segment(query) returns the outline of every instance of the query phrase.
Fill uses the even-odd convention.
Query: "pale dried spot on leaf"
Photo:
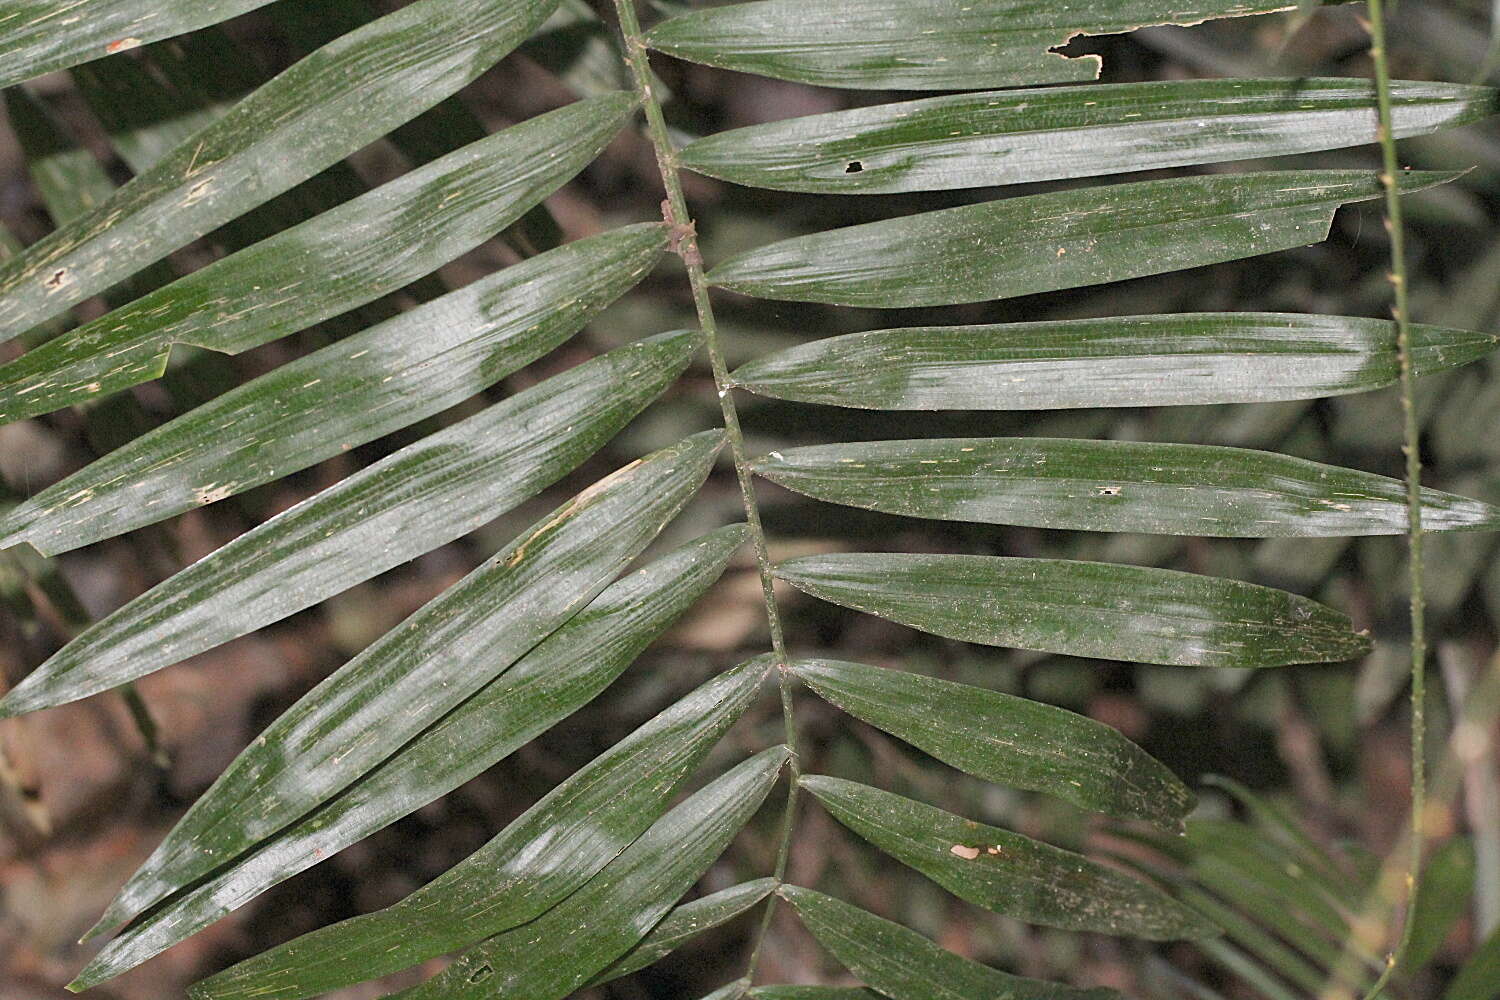
[[[960,844],[955,844],[950,848],[950,852],[955,855],[966,860],[973,860],[978,858],[981,852],[979,848]]]

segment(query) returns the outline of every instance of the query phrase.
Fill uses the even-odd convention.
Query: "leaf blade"
[[[1087,858],[1002,829],[988,826],[870,786],[821,775],[804,775],[800,782],[840,823],[894,858],[915,869],[967,902],[1034,924],[1150,940],[1177,940],[1211,936],[1218,932],[1191,911],[1153,887]]]
[[[1110,989],[1084,989],[1010,975],[950,953],[915,932],[836,899],[808,889],[788,885],[779,890],[817,940],[861,981],[893,1000],[959,1000],[976,997],[1003,997],[1018,1000],[1107,1000],[1119,995]]]
[[[232,762],[123,887],[99,925],[118,924],[240,854],[337,794],[503,671],[601,592],[698,490],[723,442],[723,433],[706,432],[625,467],[581,493],[355,657],[287,710]]]
[[[702,337],[686,331],[650,338],[590,361],[408,446],[265,522],[98,621],[53,655],[0,700],[0,718],[84,698],[172,664],[281,619],[471,531],[550,485],[603,445],[681,374]],[[620,376],[643,370],[650,374],[623,381]]]
[[[1376,198],[1383,192],[1375,174],[1361,171],[1277,171],[1248,174],[1203,175],[1025,196],[938,210],[789,239],[738,255],[712,269],[706,278],[719,287],[763,298],[879,308],[950,305],[1059,290],[1219,263],[1314,243],[1326,237],[1335,210],[1342,204]],[[1400,178],[1407,193],[1447,181],[1457,174],[1408,172]]]
[[[265,5],[271,0],[194,0],[177,3],[143,4],[135,0],[96,0],[90,3],[86,15],[78,15],[73,6],[35,0],[10,4],[0,19],[0,64],[6,68],[0,74],[0,89],[43,74],[94,60],[150,42],[202,28]]]
[[[721,925],[746,912],[776,889],[776,879],[767,877],[738,885],[678,906],[650,931],[640,942],[588,982],[586,986],[596,986],[624,976],[649,966],[672,952],[685,941],[705,931]]]
[[[459,1000],[505,995],[524,996],[534,1000],[559,1000],[642,939],[655,926],[723,850],[764,800],[788,756],[785,747],[772,747],[741,763],[662,817],[584,887],[534,921],[479,944],[427,982],[395,995],[405,1000],[423,1000],[430,997]]]
[[[74,989],[90,988],[135,966],[207,926],[265,890],[310,867],[474,777],[548,729],[601,692],[679,615],[688,609],[718,577],[747,536],[744,526],[727,526],[682,547],[617,582],[504,673],[351,788],[253,850],[246,857],[148,912],[106,945],[75,981]]]
[[[929,410],[945,409],[1016,410],[1270,402],[1363,392],[1395,384],[1399,374],[1394,323],[1364,318],[1287,313],[1190,313],[972,326],[893,328],[811,341],[750,362],[733,372],[732,382],[752,392],[772,397],[862,409]],[[1417,324],[1412,327],[1414,372],[1421,377],[1467,364],[1492,352],[1500,340],[1493,335]]]
[[[709,681],[567,779],[463,862],[399,902],[384,909],[325,927],[248,959],[191,987],[194,998],[256,997],[295,1000],[375,978],[469,946],[540,915],[593,877],[665,812],[672,796],[757,694],[768,665],[754,659]]]
[[[399,288],[477,245],[583,169],[617,133],[634,107],[634,98],[623,93],[587,99],[526,121],[424,166],[336,208],[213,263],[0,367],[0,421],[13,421],[129,387],[159,376],[175,343],[235,354],[294,332]]]
[[[647,223],[591,237],[508,268],[285,365],[184,414],[23,501],[0,517],[0,547],[25,542],[52,555],[98,541],[247,490],[412,424],[477,393],[558,346],[648,273],[666,247],[665,228]]]
[[[1099,57],[1067,58],[1049,50],[1066,45],[1075,34],[1112,34],[1152,24],[1191,23],[1214,17],[1238,16],[1279,9],[1284,3],[1252,0],[1199,0],[1190,4],[1135,0],[1108,4],[1107,13],[1097,7],[1058,10],[1017,0],[995,0],[981,5],[954,0],[851,0],[813,7],[791,0],[726,4],[673,17],[647,32],[646,43],[660,52],[712,66],[819,85],[858,89],[954,90],[1092,80],[1099,74]]]
[[[80,301],[323,169],[457,90],[522,41],[553,11],[559,0],[420,0],[329,44],[272,80],[95,209],[0,267],[0,338],[6,339]]]
[[[956,189],[1074,178],[1292,154],[1375,142],[1374,94],[1364,80],[1303,78],[1282,80],[1240,79],[1187,80],[961,94],[816,115],[731,130],[694,141],[679,153],[682,165],[699,173],[751,187],[804,192],[867,194]],[[1496,92],[1487,88],[1397,80],[1392,91],[1395,135],[1424,134],[1482,119],[1496,111]]]
[[[1084,808],[1123,818],[1140,819],[1175,833],[1195,802],[1191,792],[1164,766],[1112,728],[1063,709],[978,688],[904,672],[833,660],[796,660],[792,671],[829,703],[959,769],[984,780],[1052,795]]]
[[[1099,562],[960,555],[849,553],[795,558],[777,565],[776,576],[811,595],[948,638],[1076,656],[1174,665],[1255,668],[1314,662],[1339,662],[1369,651],[1369,637],[1354,633],[1348,616],[1301,596],[1235,580],[1160,569]]]
[[[1267,452],[1228,447],[1054,438],[963,438],[867,442],[791,448],[751,461],[752,471],[786,488],[819,500],[910,517],[1059,529],[1222,537],[1309,537],[1404,534],[1407,529],[1405,485],[1398,480]],[[1500,508],[1427,488],[1423,493],[1423,530],[1492,529],[1500,525]]]

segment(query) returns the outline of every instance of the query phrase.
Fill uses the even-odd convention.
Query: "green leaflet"
[[[1377,198],[1383,193],[1375,173],[1364,171],[1274,171],[1185,177],[1010,198],[933,211],[786,240],[736,256],[713,269],[707,277],[715,285],[758,297],[882,308],[957,304],[1043,292],[1173,271],[1307,245],[1326,238],[1334,212],[1341,204]],[[1407,172],[1399,178],[1403,192],[1417,191],[1452,179],[1457,173]]]
[[[239,493],[406,426],[475,394],[559,345],[648,273],[666,247],[665,227],[647,223],[588,238],[504,270],[281,367],[171,421],[35,495],[0,518],[0,546],[27,542],[48,555],[79,547]]]
[[[795,558],[779,564],[775,575],[813,596],[949,638],[1069,655],[1188,666],[1261,667],[1349,660],[1370,650],[1369,637],[1352,632],[1349,617],[1305,597],[1240,581],[1168,570],[1099,562],[963,555],[852,553]]]
[[[561,374],[402,449],[261,524],[100,620],[39,666],[0,701],[0,718],[69,702],[137,678],[279,620],[474,530],[550,485],[604,445],[683,371],[702,336],[684,330],[633,343]]]
[[[121,189],[109,201],[0,266],[0,339],[6,339],[86,298],[322,170],[463,87],[533,32],[557,6],[559,0],[420,0],[327,45],[276,77]],[[366,247],[382,242],[376,232],[364,231],[357,243]],[[404,226],[388,220],[394,233],[414,227],[409,216]],[[488,199],[464,205],[467,212]]]
[[[633,108],[633,97],[622,93],[581,101],[522,123],[422,167],[337,208],[210,265],[0,367],[0,421],[17,420],[118,390],[160,376],[173,343],[184,343],[232,354],[274,340],[394,290],[478,245],[585,167],[616,134]]]
[[[1170,832],[1177,832],[1194,803],[1193,795],[1167,768],[1109,726],[1065,710],[1022,698],[910,673],[833,660],[797,660],[792,670],[829,703],[961,770],[987,781],[1056,796],[1083,808],[1123,818],[1141,819]]]
[[[679,615],[695,603],[720,574],[747,534],[742,524],[719,529],[676,550],[614,584],[509,669],[350,788],[214,874],[149,911],[106,945],[72,985],[84,989],[120,974],[210,924],[272,886],[304,870],[467,781],[551,727],[598,695]]]
[[[1374,142],[1376,122],[1371,86],[1361,80],[1303,78],[1175,81],[963,94],[802,117],[723,132],[691,143],[680,152],[683,167],[750,187],[807,192],[870,194],[977,187],[1082,177],[1282,155]],[[1483,119],[1498,110],[1494,89],[1443,83],[1398,82],[1391,91],[1397,137],[1429,133]]]
[[[776,879],[763,878],[726,889],[676,907],[635,946],[584,985],[595,986],[627,975],[653,964],[696,935],[722,924],[747,911],[776,889]]]
[[[393,906],[319,929],[247,960],[194,986],[192,997],[296,1000],[381,976],[466,947],[537,917],[598,873],[665,811],[671,798],[757,694],[770,664],[754,659],[707,682],[563,782],[466,860]]]
[[[1153,940],[1168,940],[1212,936],[1216,929],[1152,886],[1076,854],[859,783],[818,775],[804,775],[800,782],[844,825],[899,861],[914,868],[966,901],[1034,924]]]
[[[1084,990],[1059,984],[1009,975],[949,952],[911,930],[829,896],[808,889],[787,885],[779,890],[817,940],[858,979],[892,1000],[975,1000],[982,997],[1002,1000],[1110,1000],[1120,995],[1109,989]]]
[[[887,329],[816,340],[750,362],[732,373],[734,383],[760,395],[855,408],[910,410],[962,409],[1013,410],[1182,405],[1293,400],[1362,392],[1395,384],[1399,375],[1394,323],[1364,318],[1283,313],[1190,313],[989,325]],[[1467,364],[1493,352],[1500,338],[1489,334],[1415,324],[1412,328],[1414,372],[1421,377]]]
[[[1405,485],[1398,480],[1262,451],[1212,446],[1042,438],[973,438],[864,442],[787,449],[753,461],[754,472],[790,489],[828,502],[915,517],[1060,529],[1224,537],[1250,537],[1403,534],[1407,531]],[[1500,526],[1500,508],[1427,488],[1424,492],[1423,530],[1493,529]]]
[[[265,5],[270,0],[173,0],[143,4],[140,0],[89,0],[86,6],[54,0],[12,0],[0,15],[0,89],[48,72],[99,59],[150,42],[202,28]]]
[[[557,1000],[576,989],[642,939],[696,881],[756,811],[773,784],[789,752],[779,745],[748,759],[671,810],[579,890],[535,920],[483,942],[457,958],[446,970],[421,985],[394,995],[402,1000],[475,1000],[499,996],[525,997],[529,1000]]]
[[[597,595],[652,539],[698,490],[724,441],[722,432],[705,432],[629,465],[583,491],[332,674],[273,722],[218,778],[125,885],[100,921],[100,928],[115,926],[239,855],[346,788],[502,672]]]
[[[793,0],[726,4],[673,17],[647,33],[646,42],[658,51],[712,66],[825,86],[859,89],[950,90],[1094,80],[1100,72],[1099,57],[1067,58],[1051,51],[1079,34],[1111,34],[1157,24],[1182,24],[1282,9],[1286,0],[1113,0],[1106,4],[1058,6],[1022,0],[840,0],[811,4]]]

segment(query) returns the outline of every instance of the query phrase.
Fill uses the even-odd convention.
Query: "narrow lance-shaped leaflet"
[[[621,129],[635,100],[623,93],[584,100],[529,120],[426,165],[338,207],[211,264],[22,356],[0,368],[0,421],[11,421],[47,412],[160,377],[174,343],[236,353],[295,332],[395,290],[477,246],[585,167]]]
[[[195,1000],[242,998],[296,1000],[381,976],[466,947],[537,917],[600,871],[664,812],[672,796],[749,704],[761,686],[769,664],[754,659],[707,682],[563,782],[464,861],[395,905],[314,931],[247,960],[191,988]]]
[[[321,48],[249,95],[219,120],[193,136],[94,210],[0,266],[0,341],[66,309],[328,167],[466,85],[531,34],[556,8],[559,0],[419,0]]]
[[[170,665],[279,620],[480,527],[557,480],[606,443],[682,372],[702,339],[696,331],[678,331],[631,344],[569,370],[402,449],[279,514],[183,570],[97,622],[37,668],[0,701],[0,716],[14,715],[76,700]]]
[[[0,517],[0,546],[26,541],[47,555],[66,551],[232,496],[414,423],[479,392],[559,345],[649,272],[665,248],[665,227],[646,223],[590,237],[506,269],[280,367],[178,417],[34,495]]]
[[[83,990],[121,973],[207,926],[270,887],[314,865],[417,808],[453,790],[547,730],[601,693],[678,615],[690,608],[720,574],[747,536],[745,526],[731,524],[683,546],[612,585],[513,666],[348,789],[225,867],[148,911],[102,948],[71,986]],[[568,839],[549,841],[553,848],[567,853]]]
[[[336,671],[275,720],[216,780],[126,884],[99,922],[100,928],[116,925],[248,850],[353,783],[508,667],[596,596],[647,545],[697,491],[724,441],[722,432],[705,432],[629,465],[582,492]]]

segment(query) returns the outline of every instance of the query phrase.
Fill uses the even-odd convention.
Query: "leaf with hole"
[[[1232,17],[1282,9],[1286,0],[1113,0],[1106,4],[1051,5],[1022,0],[842,0],[811,5],[798,0],[763,0],[720,5],[675,16],[646,33],[650,47],[677,57],[722,68],[824,86],[861,89],[951,90],[1092,80],[1100,74],[1099,56],[1069,58],[1055,51],[1080,34],[1114,34],[1156,24],[1188,24],[1215,17]]]
[[[1098,86],[960,94],[802,117],[727,131],[690,143],[680,154],[682,165],[696,172],[751,187],[804,192],[871,194],[985,187],[1275,156],[1370,143],[1376,131],[1372,88],[1362,80],[1301,78],[1158,81]],[[1399,82],[1392,87],[1397,137],[1425,134],[1474,122],[1496,113],[1497,101],[1494,89],[1441,83]]]

